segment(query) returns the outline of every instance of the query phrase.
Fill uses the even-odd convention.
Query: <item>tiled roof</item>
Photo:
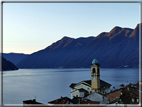
[[[120,97],[121,93],[121,91],[124,89],[120,89],[113,91],[110,93],[106,94],[107,98],[111,101],[115,100],[115,99]]]
[[[126,88],[121,88],[119,89],[115,89],[115,90],[105,94],[106,95],[111,94],[109,93],[114,93],[115,92],[124,90]]]
[[[49,102],[47,103],[54,104],[66,104],[71,102],[71,99],[67,97],[62,97],[60,98]]]
[[[102,80],[100,80],[100,85],[101,87],[100,88],[110,87],[112,85]],[[84,80],[86,81],[81,81],[80,83],[83,82],[88,83],[86,84],[91,85],[91,80]],[[76,84],[77,85],[79,83],[72,83],[69,87],[74,88]]]
[[[85,80],[87,81],[83,81],[85,82],[90,85],[91,85],[91,80]]]
[[[112,85],[100,79],[100,83],[101,87],[100,88],[106,87],[110,87]],[[90,86],[91,84],[91,80],[85,80],[87,81],[83,81],[89,84]]]
[[[129,87],[130,93],[131,93],[138,97],[139,97],[139,92],[136,90],[130,87],[130,89]]]
[[[101,87],[100,88],[106,87],[110,87],[112,85],[102,80],[100,80],[100,83]]]
[[[120,92],[127,94],[129,93],[129,91],[125,89],[124,89]]]

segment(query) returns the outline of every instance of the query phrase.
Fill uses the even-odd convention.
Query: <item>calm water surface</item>
[[[89,68],[85,68],[81,69],[79,68],[77,69],[20,69],[16,71],[5,71],[3,75],[3,103],[6,104],[20,104],[24,103],[22,101],[36,98],[37,101],[46,104],[50,101],[54,100],[61,97],[65,97],[66,96],[70,98],[71,96],[71,90],[69,87],[71,83],[77,83],[83,80],[90,80],[91,78],[91,69]],[[110,68],[101,68],[100,71],[100,78],[105,81],[111,84],[111,88],[114,87],[118,88],[121,83],[125,84],[125,85],[129,83],[137,83],[139,80],[139,69],[137,68]]]

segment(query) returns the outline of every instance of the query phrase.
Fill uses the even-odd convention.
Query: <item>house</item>
[[[73,83],[69,86],[71,89],[71,98],[76,97],[85,97],[85,96],[95,92],[102,94],[105,94],[110,92],[110,86],[112,85],[100,79],[100,65],[96,59],[95,58],[92,62],[91,67],[91,80],[88,80],[82,81],[78,83]]]
[[[61,98],[48,102],[50,104],[73,104],[72,100],[70,98],[66,97],[61,97]]]
[[[139,93],[140,91],[138,87],[140,86],[137,84],[130,84],[125,87],[129,92],[131,97],[131,101],[128,103],[133,104],[139,104]]]
[[[118,102],[120,99],[120,97],[122,93],[122,90],[125,88],[119,88],[121,89],[114,90],[111,92],[105,95],[108,99],[110,105],[111,104]]]
[[[38,106],[41,107],[39,106],[48,107],[50,106],[43,104],[36,101],[36,99],[32,99],[34,100],[27,100],[23,101],[23,107],[36,107]]]
[[[119,104],[117,103],[122,104],[139,104],[139,93],[138,84],[130,84],[125,87],[124,86],[122,83],[120,86],[120,89],[114,90],[111,92],[105,95],[108,99],[109,100],[109,104]]]
[[[67,104],[88,104],[86,105],[93,104],[97,104],[97,105],[101,102],[96,101],[92,101],[88,99],[83,99],[80,97],[75,97],[72,99],[71,99],[67,97],[61,97],[61,98],[48,102],[48,103],[52,105],[57,104],[55,105],[59,104],[57,105],[62,104],[62,105]]]

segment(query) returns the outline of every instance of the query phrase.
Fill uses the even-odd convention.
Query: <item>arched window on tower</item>
[[[95,73],[95,68],[93,68],[93,73]]]

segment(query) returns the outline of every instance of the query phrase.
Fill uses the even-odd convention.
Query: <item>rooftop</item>
[[[62,97],[60,98],[49,102],[47,103],[54,104],[68,104],[72,103],[71,99],[67,97]]]
[[[84,80],[86,81],[82,81],[78,83],[72,83],[69,87],[73,88],[78,84],[82,82],[83,83],[84,82],[88,84],[90,87],[91,85],[91,80]],[[99,88],[104,88],[109,87],[112,85],[100,79],[100,83],[101,87]]]
[[[35,101],[37,100],[34,99],[32,100],[27,100],[23,101],[23,103],[28,104],[43,104]]]
[[[99,64],[98,60],[96,59],[95,58],[92,62],[92,64]]]

